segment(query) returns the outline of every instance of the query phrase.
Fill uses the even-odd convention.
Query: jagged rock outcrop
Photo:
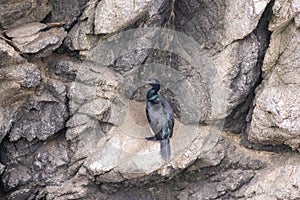
[[[24,25],[13,28],[6,31],[5,33],[8,37],[12,39],[12,44],[22,53],[30,54],[34,54],[40,57],[45,57],[49,55],[62,44],[62,42],[66,36],[66,31],[62,28],[51,28],[48,30],[43,30],[50,27],[46,24],[40,23],[29,23]]]
[[[295,149],[299,148],[299,79],[298,66],[300,10],[298,1],[264,0],[239,1],[173,0],[142,0],[136,1],[82,0],[0,1],[0,198],[11,199],[122,199],[126,198],[153,199],[299,199],[298,182],[299,167],[296,161],[297,153],[284,146],[274,147],[271,145],[287,145]],[[147,89],[140,81],[151,77],[158,78],[162,84],[161,92],[169,99],[176,114],[174,135],[171,141],[172,158],[169,163],[164,162],[159,153],[159,143],[144,140],[150,133],[145,114],[145,96]],[[233,135],[230,131],[242,134],[249,147],[255,147],[256,151],[239,144],[241,134]],[[267,146],[270,153],[262,151]],[[275,176],[280,183],[274,182]]]
[[[266,38],[258,36],[255,30],[258,26],[259,20],[269,1],[246,1],[248,2],[234,1],[229,2],[223,1],[212,2],[204,1],[176,1],[177,8],[176,17],[176,22],[179,30],[196,39],[203,47],[203,52],[207,49],[209,54],[213,56],[211,60],[212,63],[218,71],[219,76],[226,91],[223,103],[221,103],[224,108],[222,112],[217,115],[225,117],[232,113],[235,108],[244,102],[259,80],[260,74],[260,70],[259,61],[263,55],[260,50],[265,48],[259,44],[265,43]],[[211,64],[206,62],[205,65]],[[216,102],[211,103],[216,105]]]
[[[51,7],[48,3],[48,0],[40,0],[42,1],[34,0],[28,0],[22,1],[24,0],[18,0],[8,1],[2,0],[0,3],[1,4],[0,11],[0,21],[1,27],[5,29],[12,28],[23,25],[27,23],[36,22],[41,22],[51,11]]]
[[[288,145],[294,149],[298,148],[300,144],[300,140],[299,136],[300,130],[300,99],[299,80],[300,76],[299,69],[299,36],[300,34],[297,19],[300,14],[300,7],[298,1],[287,2],[275,1],[273,8],[274,15],[268,28],[273,32],[268,51],[267,51],[263,66],[264,78],[263,86],[258,90],[250,128],[249,127],[248,137],[251,142],[273,145]]]

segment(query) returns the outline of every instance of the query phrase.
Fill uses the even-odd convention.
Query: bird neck
[[[152,89],[150,90],[154,90],[156,93],[157,95],[157,93],[160,89],[160,84],[154,84],[153,86],[152,84]]]
[[[158,91],[157,93],[158,90],[151,88],[153,89],[150,89],[147,93],[147,99],[148,101],[152,101],[153,102],[158,100],[159,98]]]

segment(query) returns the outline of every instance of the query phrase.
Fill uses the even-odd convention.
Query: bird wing
[[[166,114],[168,125],[168,127],[169,131],[168,129],[169,137],[171,138],[173,133],[174,121],[174,112],[170,104],[167,99],[163,96],[161,94],[161,101],[164,111]]]
[[[172,108],[167,100],[162,96],[160,96],[160,100],[158,102],[154,103],[150,101],[147,102],[146,111],[147,118],[151,129],[156,138],[160,140],[168,137],[172,137],[174,124],[174,113]]]
[[[152,131],[155,135],[160,133],[162,131],[163,127],[163,120],[162,116],[164,112],[163,107],[161,103],[152,103],[149,101],[147,102],[146,111],[147,117],[150,127]]]

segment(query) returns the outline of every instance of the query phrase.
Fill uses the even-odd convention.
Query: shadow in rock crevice
[[[69,179],[66,172],[66,167],[70,162],[70,160],[74,153],[72,150],[70,141],[66,140],[65,136],[66,128],[49,137],[46,141],[43,141],[36,139],[30,142],[23,138],[14,142],[10,142],[7,134],[0,145],[0,162],[6,167],[2,175],[1,174],[0,191],[1,197],[14,197],[18,199],[32,199],[41,191],[43,187],[54,184],[57,184],[57,182]]]
[[[244,133],[247,125],[250,122],[249,117],[251,118],[253,106],[253,102],[255,98],[255,91],[257,87],[261,84],[262,80],[262,69],[263,61],[269,45],[271,36],[271,32],[267,29],[270,21],[272,12],[272,8],[274,1],[271,1],[267,6],[256,28],[253,32],[256,37],[257,37],[259,46],[258,47],[258,57],[257,62],[255,68],[259,69],[259,77],[247,96],[244,101],[235,108],[229,116],[225,118],[224,130],[229,131],[236,134]]]

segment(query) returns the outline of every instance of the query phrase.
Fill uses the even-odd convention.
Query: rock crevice
[[[18,0],[8,1],[0,0],[0,196],[6,199],[199,199],[299,199],[298,161],[300,112],[299,69],[299,35],[300,9],[298,0],[287,1],[277,0],[226,1],[190,0],[141,0],[137,1],[119,0],[83,0],[79,1],[61,0]],[[170,101],[176,113],[174,135],[171,141],[172,156],[170,163],[165,163],[159,153],[159,143],[146,141],[144,137],[151,135],[145,115],[145,98],[148,88],[140,82],[150,77],[160,79],[162,86],[161,91]]]

